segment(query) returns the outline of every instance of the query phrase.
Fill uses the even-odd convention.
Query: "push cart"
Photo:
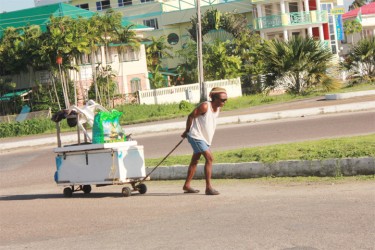
[[[143,194],[147,192],[147,187],[143,182],[148,179],[146,176],[143,146],[138,144],[133,140],[120,142],[97,144],[93,144],[89,142],[91,140],[87,135],[84,124],[79,123],[83,120],[86,124],[87,120],[92,120],[90,114],[85,114],[73,106],[72,110],[67,110],[65,115],[67,119],[76,119],[77,123],[77,137],[78,143],[73,145],[68,145],[62,146],[60,134],[60,119],[53,118],[56,123],[58,147],[54,149],[56,156],[56,170],[54,178],[57,185],[65,187],[63,191],[64,196],[71,197],[75,191],[82,191],[88,195],[92,190],[92,186],[100,187],[110,185],[119,185],[130,184],[131,187],[123,187],[121,192],[124,197],[129,197],[134,191]],[[82,143],[80,139],[82,128],[85,140]],[[80,118],[83,114],[84,119]]]

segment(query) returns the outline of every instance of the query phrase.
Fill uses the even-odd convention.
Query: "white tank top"
[[[207,101],[208,108],[206,113],[195,118],[190,129],[189,134],[192,138],[205,141],[208,145],[211,145],[214,133],[215,132],[217,119],[219,115],[220,109],[220,107],[218,107],[217,111],[213,113],[211,102]]]

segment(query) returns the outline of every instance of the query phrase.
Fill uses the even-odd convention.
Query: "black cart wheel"
[[[147,186],[144,184],[142,183],[136,186],[136,187],[140,194],[145,194],[147,191]]]
[[[128,197],[131,196],[131,189],[129,187],[125,187],[122,189],[122,193],[124,197]]]
[[[64,187],[63,193],[65,197],[72,197],[73,191],[70,187],[66,187],[65,189]]]
[[[85,194],[89,194],[91,191],[92,190],[91,185],[83,185],[82,189]]]

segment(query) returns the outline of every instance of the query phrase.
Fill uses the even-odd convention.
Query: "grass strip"
[[[251,148],[243,148],[234,150],[214,152],[215,163],[229,163],[252,162],[254,161],[266,163],[272,163],[285,160],[320,160],[336,158],[347,158],[370,157],[375,157],[375,134],[371,134],[369,135],[317,140],[311,141],[264,146]],[[187,165],[190,163],[191,155],[173,156],[174,155],[168,157],[163,164],[164,166],[183,165]],[[151,167],[156,166],[163,158],[154,158],[152,159],[146,159],[145,162],[146,166]]]

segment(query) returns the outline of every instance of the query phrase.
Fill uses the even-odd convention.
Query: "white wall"
[[[194,84],[190,84],[186,85],[163,88],[145,91],[139,91],[139,104],[159,104],[178,103],[184,100],[194,103],[198,103],[200,100],[200,92],[199,83]],[[221,80],[206,82],[207,95],[213,87],[222,87],[226,89],[228,97],[230,98],[242,96],[241,82],[239,77],[235,79]],[[189,96],[188,91],[190,94],[191,99],[189,100]]]

